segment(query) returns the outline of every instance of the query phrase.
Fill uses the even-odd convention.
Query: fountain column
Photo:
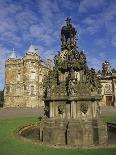
[[[76,116],[76,103],[77,102],[73,101],[71,103],[71,118],[74,118],[75,120]]]

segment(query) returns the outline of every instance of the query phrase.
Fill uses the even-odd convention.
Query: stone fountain
[[[86,62],[86,57],[83,51],[79,51],[77,45],[77,36],[76,38],[77,31],[73,26],[70,18],[67,18],[66,25],[62,27],[61,32],[61,50],[54,58],[54,63],[55,65],[52,72],[51,70],[44,82],[44,96],[45,110],[44,108],[45,113],[40,125],[40,133],[39,137],[42,142],[53,145],[63,145],[81,147],[91,146],[98,145],[107,145],[107,126],[102,120],[100,116],[100,108],[99,104],[102,98],[101,93],[101,86],[96,74],[95,70],[93,68],[89,69]]]

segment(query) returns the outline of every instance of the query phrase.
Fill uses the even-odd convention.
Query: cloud
[[[10,31],[8,31],[4,32],[2,35],[1,33],[0,41],[5,42],[7,42],[8,45],[8,43],[12,45],[12,46],[19,47],[21,46],[21,38],[14,33]]]
[[[67,0],[65,1],[59,0],[59,4],[61,8],[62,7],[64,9],[69,10],[67,11],[72,11],[72,13],[75,9],[78,10],[79,5],[79,1],[75,0],[71,1],[73,0]],[[63,5],[61,5],[61,4],[62,4]]]
[[[41,39],[43,33],[45,33],[45,30],[42,26],[38,25],[32,25],[30,28],[30,32],[32,36],[38,38],[39,37]]]
[[[103,10],[98,11],[90,14],[90,13],[86,15],[85,16],[81,21],[79,27],[81,35],[85,37],[86,36],[90,37],[92,36],[94,38],[93,41],[97,47],[102,48],[109,48],[109,45],[111,48],[115,48],[116,46],[116,19],[115,21],[116,13],[116,4],[115,6],[116,2],[115,0],[113,1],[108,2],[108,1],[103,2],[103,4],[101,4],[102,3],[101,0],[99,4],[94,4],[93,5],[94,1],[92,2],[91,1],[92,0],[84,0],[80,2],[80,7],[83,6],[83,11],[88,11],[88,13],[91,6],[96,5],[93,7],[99,8],[99,10],[101,6],[104,5]],[[99,1],[95,1],[95,2],[96,3],[100,1],[98,0]],[[90,2],[92,3],[88,3]],[[100,5],[100,7],[98,6]],[[106,6],[108,7],[105,7]],[[82,38],[83,40],[83,37]]]
[[[111,41],[113,46],[116,47],[116,35],[113,35]]]
[[[3,20],[0,20],[0,33],[3,33],[7,31],[16,31],[16,25],[12,23],[14,22],[10,19],[8,18],[7,18]]]
[[[100,53],[99,51],[99,56],[95,57],[95,56],[87,52],[87,56],[86,54],[87,58],[88,66],[91,68],[93,68],[97,70],[97,71],[101,69],[102,65],[102,64],[105,60],[105,54],[104,53]]]
[[[94,40],[95,44],[99,47],[104,48],[106,48],[109,43],[108,39],[106,38],[98,38]]]
[[[2,2],[1,1],[0,10],[0,39],[2,42],[3,45],[4,43],[5,42],[11,44],[18,48],[21,47],[21,40],[25,42],[25,38],[28,38],[23,34],[30,36],[28,35],[29,31],[30,25],[34,24],[34,23],[38,22],[38,18],[35,12],[31,10],[27,7],[29,3],[24,3],[21,6],[21,3],[15,1],[14,3],[12,0],[7,1],[8,0],[6,0]],[[25,33],[26,30],[28,33]],[[25,1],[23,0],[23,2]]]
[[[1,46],[0,49],[0,88],[2,88],[3,90],[4,86],[5,72],[5,60],[8,59],[8,55],[9,57],[10,51],[9,50]]]
[[[30,32],[31,36],[37,39],[39,40],[37,41],[42,41],[44,44],[44,46],[51,47],[51,44],[52,46],[55,40],[55,38],[50,36],[53,36],[54,32],[53,33],[52,29],[47,32],[46,33],[46,29],[43,25],[43,27],[40,25],[32,25],[30,28]]]
[[[81,32],[85,33],[89,33],[89,35],[95,35],[96,33],[100,33],[104,25],[103,20],[102,18],[101,20],[101,14],[97,14],[99,15],[94,15],[86,17],[82,20],[82,28],[80,29],[85,29]]]
[[[24,9],[22,12],[18,12],[16,15],[16,23],[20,29],[25,30],[27,30],[30,26],[31,25],[37,22],[38,22],[38,17],[37,16],[33,11]]]
[[[79,12],[83,13],[84,11],[84,13],[90,11],[91,9],[94,10],[99,9],[103,9],[103,8],[105,4],[105,0],[96,0],[98,1],[94,0],[96,1],[90,0],[82,0],[80,1]]]
[[[0,2],[0,53],[2,50],[2,54],[0,54],[0,58],[2,71],[0,74],[0,79],[3,80],[2,72],[4,73],[4,63],[3,63],[9,54],[9,53],[13,47],[17,50],[18,55],[23,56],[25,50],[27,49],[31,42],[39,48],[39,55],[43,58],[41,59],[53,58],[57,50],[60,50],[60,31],[63,24],[67,16],[72,16],[72,20],[77,27],[80,35],[79,38],[79,42],[81,42],[83,48],[89,51],[87,55],[87,59],[90,66],[99,69],[99,68],[106,57],[108,53],[107,50],[112,49],[109,51],[115,51],[116,43],[116,19],[115,21],[116,13],[116,1],[114,0],[113,1],[99,0],[95,1],[91,0],[68,0],[64,1],[60,0],[46,0],[48,1],[40,0],[33,0],[35,1],[23,0],[18,1],[10,0],[5,0]],[[115,54],[110,53],[108,56],[111,63],[115,68]],[[94,55],[92,52],[90,51],[94,51]]]
[[[110,64],[112,69],[115,68],[116,68],[116,58],[112,58],[106,57],[108,56],[104,53],[106,52],[98,52],[98,56],[96,58],[96,56],[91,54],[87,52],[87,54],[86,52],[88,66],[91,68],[94,68],[96,71],[101,70],[102,70],[102,64],[103,62],[108,61]]]
[[[110,63],[112,68],[116,68],[116,58],[114,58],[110,60]]]

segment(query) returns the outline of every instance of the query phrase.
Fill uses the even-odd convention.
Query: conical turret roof
[[[9,58],[12,59],[16,59],[17,58],[16,53],[16,52],[13,47],[13,50]]]
[[[29,48],[26,53],[28,54],[32,53],[36,54],[38,50],[36,47],[31,44]]]

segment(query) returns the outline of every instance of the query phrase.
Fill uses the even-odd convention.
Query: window
[[[6,93],[7,95],[10,91],[10,86],[6,86]]]
[[[20,81],[21,76],[19,72],[17,76],[17,81]]]
[[[31,94],[32,96],[35,95],[34,88],[34,86],[31,86]]]
[[[112,92],[112,88],[110,84],[106,84],[105,87],[105,94],[111,94]]]
[[[32,60],[31,64],[35,64],[34,60],[33,62]]]
[[[79,82],[80,80],[80,76],[79,72],[75,72],[75,77]]]
[[[41,74],[40,76],[39,74],[39,82],[42,83],[42,79],[43,79]]]
[[[24,90],[26,90],[26,85],[24,85]]]
[[[36,73],[32,71],[31,74],[31,80],[34,80],[36,77]]]

